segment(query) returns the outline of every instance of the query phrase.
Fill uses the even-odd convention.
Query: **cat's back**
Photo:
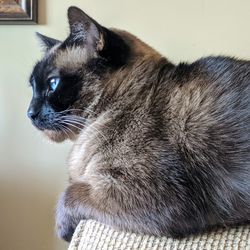
[[[189,64],[181,63],[175,67],[169,75],[167,81],[171,82],[170,92],[168,93],[170,96],[170,100],[169,104],[172,106],[178,107],[179,111],[183,110],[187,111],[183,113],[201,112],[205,115],[219,115],[224,116],[231,112],[233,113],[241,111],[239,115],[244,113],[245,115],[250,114],[249,110],[250,100],[250,62],[226,57],[206,57]]]
[[[171,116],[170,123],[172,134],[172,143],[176,143],[186,152],[188,156],[192,155],[196,159],[201,162],[200,155],[211,164],[219,166],[242,166],[250,169],[250,66],[250,62],[226,57],[209,57],[198,60],[191,64],[181,64],[176,67],[171,74],[170,78],[173,83],[170,93],[170,100],[168,104],[168,108],[169,112],[165,116]]]
[[[175,80],[177,84],[177,82],[182,85],[189,82],[194,80],[203,78],[204,81],[207,80],[211,82],[215,82],[215,80],[219,80],[221,85],[226,82],[229,83],[233,81],[237,83],[244,81],[248,81],[250,77],[250,61],[244,60],[239,60],[231,57],[215,56],[210,56],[208,57],[204,57],[192,63],[180,63],[175,67],[173,69],[169,75],[171,79]]]

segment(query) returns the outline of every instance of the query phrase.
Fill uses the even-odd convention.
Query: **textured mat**
[[[180,250],[250,250],[250,225],[226,229],[218,229],[215,231],[196,236],[193,236],[179,240],[168,237],[157,237],[145,235],[140,235],[132,233],[120,232],[115,230],[108,226],[92,220],[88,220],[84,221],[81,221],[76,230],[68,250]]]

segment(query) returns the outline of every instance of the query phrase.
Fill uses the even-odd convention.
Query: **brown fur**
[[[82,63],[86,63],[89,59],[90,55],[88,55],[88,51],[86,49],[77,47],[70,47],[72,48],[67,48],[64,50],[62,50],[58,53],[57,53],[55,61],[56,66],[60,69],[66,69],[69,71],[73,71],[73,72],[77,69],[82,66]]]
[[[215,225],[228,225],[249,221],[250,211],[250,96],[250,62],[223,57],[212,57],[201,59],[191,64],[174,65],[149,46],[127,32],[114,29],[110,31],[102,27],[79,9],[72,7],[69,11],[69,20],[71,31],[69,38],[54,49],[52,54],[46,59],[62,73],[74,77],[64,85],[78,89],[69,97],[70,90],[52,93],[58,102],[50,104],[62,109],[56,97],[60,96],[62,101],[69,98],[72,103],[59,112],[49,111],[51,116],[62,122],[63,126],[55,131],[44,131],[52,140],[59,141],[70,138],[74,143],[68,160],[70,184],[59,200],[56,219],[59,236],[69,241],[79,220],[92,218],[123,230],[159,235],[168,234],[175,236],[182,236],[203,231]],[[68,110],[69,114],[65,124],[60,112]],[[49,122],[41,125],[54,127]],[[46,61],[41,67],[50,64]],[[39,82],[40,73],[36,78]],[[42,72],[38,66],[37,71]]]

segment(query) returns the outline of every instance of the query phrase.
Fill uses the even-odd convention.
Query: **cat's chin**
[[[44,135],[50,140],[54,142],[55,142],[59,143],[64,141],[68,139],[70,140],[74,140],[73,135],[72,138],[67,136],[65,133],[59,131],[47,130],[43,130]]]

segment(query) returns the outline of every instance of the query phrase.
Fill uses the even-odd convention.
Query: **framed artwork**
[[[0,24],[37,24],[38,18],[38,0],[0,0]]]

